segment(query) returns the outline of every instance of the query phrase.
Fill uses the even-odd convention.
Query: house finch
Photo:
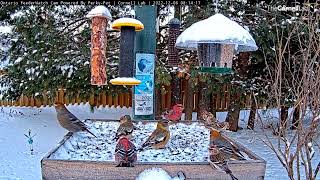
[[[223,137],[219,131],[213,128],[211,128],[210,140],[211,142],[209,143],[216,146],[223,154],[227,159],[234,160],[245,160],[244,156],[241,154],[240,149],[237,145]]]
[[[225,151],[224,150],[220,148],[216,145],[212,144],[209,149],[209,157],[208,162],[209,160],[210,165],[219,170],[221,170],[229,174],[232,179],[233,180],[238,180],[232,173],[228,166],[228,161],[229,159],[227,154],[223,152]]]
[[[177,122],[181,119],[182,113],[184,109],[182,104],[177,104],[173,106],[172,109],[169,110],[164,112],[162,116],[162,118],[172,121]]]
[[[208,126],[209,127],[222,129],[224,130],[229,129],[229,123],[227,122],[218,122],[217,120],[212,113],[205,110],[201,111],[201,116],[204,122],[205,126]]]
[[[156,128],[148,138],[142,145],[139,151],[143,150],[146,147],[151,147],[155,149],[161,149],[165,147],[165,146],[168,142],[170,138],[169,125],[168,126],[169,121],[167,120],[162,120],[157,123],[157,127]]]
[[[62,103],[58,103],[56,104],[55,105],[55,109],[57,113],[57,117],[58,121],[61,126],[69,131],[73,132],[86,131],[95,137],[96,137],[93,133],[89,131],[87,126],[75,116],[69,111],[67,109]]]
[[[121,136],[118,141],[115,150],[115,160],[118,162],[117,167],[133,167],[133,163],[137,161],[137,153],[135,145],[125,136]]]
[[[120,136],[126,136],[131,135],[134,129],[134,126],[131,120],[131,117],[128,115],[126,115],[120,118],[120,124],[117,130],[115,139],[118,140]]]

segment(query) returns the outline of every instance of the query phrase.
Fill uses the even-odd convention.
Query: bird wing
[[[134,128],[133,124],[131,123],[132,124],[126,123],[122,123],[124,124],[121,124],[118,128],[116,135],[118,137],[122,135],[128,135],[132,133]]]
[[[160,142],[164,141],[166,136],[166,134],[163,130],[159,129],[154,130],[153,132],[142,146],[142,147],[151,146]]]

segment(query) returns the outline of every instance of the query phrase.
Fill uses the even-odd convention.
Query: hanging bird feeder
[[[110,80],[110,83],[114,85],[138,85],[142,82],[141,81],[134,78],[134,57],[135,59],[134,53],[135,33],[136,31],[140,31],[144,29],[144,25],[138,20],[132,18],[128,18],[124,17],[126,18],[121,18],[114,21],[112,25],[113,29],[121,31],[120,44],[120,56],[119,71],[119,75],[120,77]]]
[[[168,24],[169,24],[169,31],[168,48],[168,65],[172,67],[178,67],[179,63],[180,63],[178,53],[177,47],[176,49],[175,45],[176,41],[178,37],[180,34],[180,21],[176,18],[174,18],[170,20]]]
[[[99,85],[99,86],[108,84],[107,83],[106,66],[106,57],[105,53],[106,49],[106,43],[107,37],[106,28],[108,23],[109,22],[107,21],[112,19],[111,15],[108,9],[104,6],[97,6],[88,13],[86,17],[91,18],[92,23],[91,46],[91,84],[94,85]]]
[[[221,14],[218,13],[206,19],[193,24],[183,32],[180,35],[177,39],[176,46],[177,48],[191,50],[198,50],[200,71],[203,72],[219,74],[224,73],[231,73],[232,62],[233,56],[236,52],[240,52],[255,51],[258,49],[254,40],[248,31],[246,30],[237,23],[233,21]]]

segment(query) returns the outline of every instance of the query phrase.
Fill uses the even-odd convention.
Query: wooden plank
[[[35,102],[34,97],[32,97],[28,100],[31,100],[29,102],[29,106],[34,107],[35,106]]]
[[[171,108],[171,104],[172,100],[171,101],[172,91],[171,86],[166,86],[167,93],[166,100],[166,108]]]
[[[36,107],[39,107],[37,108],[41,107],[42,103],[40,99],[36,98],[35,99],[35,103]]]
[[[19,106],[22,107],[24,106],[23,99],[23,95],[21,95],[19,99]]]
[[[94,98],[95,98],[94,94],[91,94],[89,98],[89,104],[93,106],[96,104],[94,104],[95,102]]]
[[[105,92],[104,91],[101,95],[101,103],[103,106],[104,108],[107,104],[107,97]]]
[[[23,95],[23,102],[24,106],[27,106],[28,108],[29,104],[29,98],[27,96]]]
[[[124,97],[123,93],[121,93],[118,95],[119,101],[120,108],[121,107],[125,106],[124,105]]]
[[[119,103],[119,96],[117,95],[113,97],[113,103],[114,107],[118,107]]]
[[[41,105],[46,106],[48,105],[48,98],[46,94],[45,93],[41,94],[43,95],[43,102],[42,100],[43,104]]]
[[[111,95],[109,93],[107,96],[107,104],[110,108],[113,104],[113,99]]]
[[[76,102],[79,106],[81,102],[80,94],[79,91],[76,95]]]
[[[125,98],[124,96],[125,100],[125,105],[128,109],[131,105],[130,104],[130,99],[129,101],[130,95],[129,93],[125,93]]]
[[[134,167],[125,168],[127,167],[114,167],[116,166],[115,162],[82,161],[75,161],[53,160],[47,159],[41,161],[42,173],[42,179],[50,180],[63,179],[83,180],[84,179],[89,180],[93,179],[97,180],[114,179],[135,179],[143,170],[155,167],[161,168],[168,172],[170,176],[176,176],[177,172],[183,171],[188,179],[215,179],[219,176],[218,180],[230,180],[230,175],[212,168],[208,163],[136,163]],[[261,162],[242,163],[230,162],[229,166],[233,173],[238,179],[255,180],[262,180],[265,174],[265,164]]]
[[[133,102],[132,101],[133,95],[131,90],[129,93],[129,107],[132,107]]]
[[[94,102],[95,100],[95,105],[98,109],[100,105],[100,95],[95,95]]]

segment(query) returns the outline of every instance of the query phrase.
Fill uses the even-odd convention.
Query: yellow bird
[[[140,151],[147,147],[151,147],[155,149],[163,149],[166,145],[168,142],[170,138],[169,125],[169,121],[167,120],[161,120],[157,123],[157,127],[156,128],[148,138],[142,145],[140,149],[138,150]]]

